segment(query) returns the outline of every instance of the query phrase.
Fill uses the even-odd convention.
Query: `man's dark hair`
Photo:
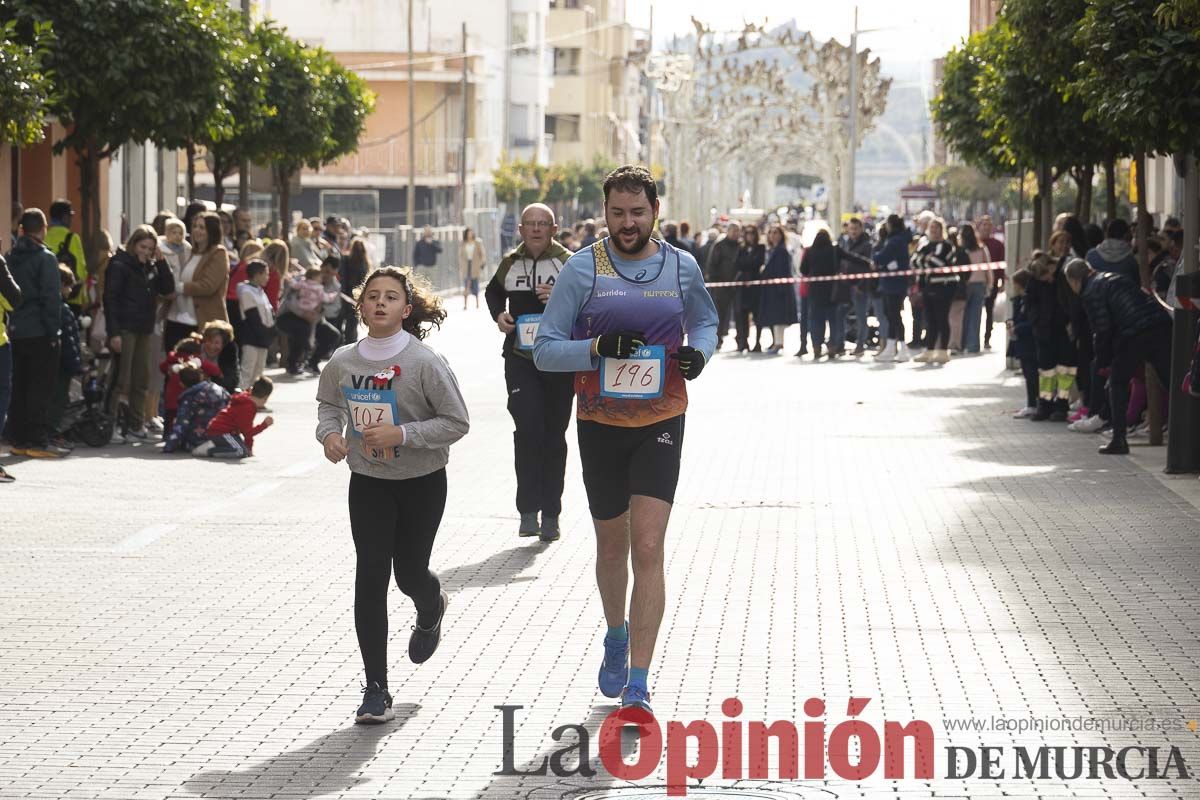
[[[68,200],[62,199],[57,199],[50,204],[49,211],[50,219],[55,220],[61,219],[73,213],[73,209],[72,205]]]
[[[678,227],[679,235],[686,238],[689,234],[691,229],[690,224],[687,220],[681,220]]]
[[[250,394],[255,397],[267,399],[271,394],[273,390],[273,383],[270,378],[264,376],[257,379],[250,388]]]
[[[898,214],[892,214],[887,217],[887,229],[889,235],[897,233],[904,229],[905,225],[903,220]]]
[[[255,258],[248,261],[246,267],[246,272],[247,280],[251,280],[259,274],[269,269],[268,264],[263,260],[259,258]]]
[[[1130,226],[1125,220],[1118,218],[1114,218],[1108,222],[1105,232],[1106,237],[1110,239],[1128,239],[1130,231]]]
[[[624,165],[611,172],[605,179],[603,186],[605,202],[607,203],[611,191],[615,189],[621,191],[631,193],[644,192],[649,203],[652,207],[658,200],[658,192],[656,183],[649,170],[644,167],[635,165]]]
[[[852,217],[848,220],[848,224],[856,224],[861,227],[863,223],[861,219],[857,217]]]
[[[1163,224],[1163,228],[1166,229],[1182,228],[1182,223],[1178,218],[1172,217],[1167,217]]]
[[[25,211],[21,216],[19,220],[19,225],[23,231],[24,235],[39,234],[46,230],[47,222],[45,215],[40,208],[32,208]]]
[[[339,224],[339,217],[332,215],[326,217],[324,223],[326,227]]]

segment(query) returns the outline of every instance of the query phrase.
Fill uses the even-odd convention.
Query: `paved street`
[[[849,696],[872,699],[860,717],[882,733],[884,720],[929,722],[936,740],[934,779],[884,780],[882,766],[866,779],[773,780],[722,780],[719,771],[688,796],[843,798],[1200,798],[1200,737],[1185,724],[1200,717],[1200,510],[1192,503],[1196,477],[1168,481],[1130,460],[1096,455],[1097,438],[1008,418],[1023,396],[997,353],[956,361],[943,369],[721,354],[691,388],[682,480],[668,536],[668,610],[650,683],[659,720],[722,722],[721,701],[736,696],[745,704],[741,721],[809,720],[802,705],[813,696],[827,702],[826,735],[844,720]],[[398,720],[378,729],[353,726],[362,671],[352,617],[353,553],[345,504],[347,468],[325,463],[313,439],[315,381],[280,378],[270,404],[278,424],[259,438],[257,457],[235,465],[164,456],[148,445],[83,451],[61,463],[5,461],[19,482],[0,489],[0,798],[525,798],[661,796],[666,766],[638,783],[614,779],[599,763],[597,731],[612,705],[595,687],[603,622],[593,580],[593,544],[572,432],[562,541],[548,546],[516,537],[510,420],[506,411],[499,336],[483,312],[460,313],[454,300],[449,326],[429,341],[450,358],[469,404],[473,430],[451,452],[449,506],[432,558],[451,594],[445,638],[435,658],[418,669],[405,658],[412,606],[393,589],[390,665]],[[1175,744],[1193,777],[1158,779],[1014,779],[1014,746],[1157,746],[1160,772]],[[514,766],[526,772],[576,737],[550,738],[556,726],[586,725],[595,777],[502,775],[502,704],[517,705]],[[953,718],[1161,720],[1165,730],[949,731]],[[1003,747],[1002,778],[947,779],[948,747]],[[1149,769],[1141,756],[1130,758],[1130,772]]]

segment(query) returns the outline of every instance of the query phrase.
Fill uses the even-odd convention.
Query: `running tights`
[[[352,473],[349,488],[349,507],[352,532],[357,556],[354,605],[356,629],[368,684],[374,680],[387,689],[387,596],[393,568],[398,587],[416,606],[419,621],[427,627],[435,622],[440,608],[440,581],[428,568],[432,546],[444,511],[447,495],[446,471],[441,469],[424,476],[403,480],[388,480]]]

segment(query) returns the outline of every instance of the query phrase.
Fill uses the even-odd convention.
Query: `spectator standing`
[[[434,238],[432,227],[427,225],[422,229],[422,234],[414,246],[413,257],[413,266],[431,268],[436,266],[438,258],[442,251],[442,244]]]
[[[1128,279],[1140,287],[1141,281],[1138,263],[1130,243],[1131,228],[1125,220],[1117,218],[1109,221],[1105,230],[1105,239],[1098,245],[1086,253],[1086,261],[1096,272],[1112,272]]]
[[[737,272],[737,259],[740,246],[741,228],[737,222],[731,222],[726,228],[726,233],[710,248],[704,268],[705,280],[708,283],[733,281]],[[736,296],[735,287],[713,287],[709,291],[716,306],[718,316],[716,349],[719,351],[730,326],[733,303]]]
[[[479,308],[479,284],[486,257],[482,244],[475,235],[471,228],[465,228],[463,235],[463,240],[460,250],[460,278],[464,288],[464,310],[467,309],[468,296],[473,296],[476,303],[476,308]]]
[[[68,200],[59,199],[51,203],[49,211],[49,223],[44,242],[45,246],[54,253],[58,263],[63,264],[70,268],[75,276],[76,293],[69,300],[72,311],[78,315],[83,307],[84,299],[82,291],[89,277],[88,269],[81,237],[71,230],[74,213],[72,205]]]
[[[786,329],[797,321],[796,292],[793,284],[763,285],[760,290],[759,306],[756,324],[770,328],[772,332],[772,343],[767,352],[773,354],[779,353],[783,348]],[[767,260],[761,279],[784,278],[794,278],[793,263],[787,248],[787,240],[783,227],[775,223],[769,228],[767,236]]]
[[[758,322],[757,315],[761,291],[758,286],[740,286],[736,288],[735,305],[735,327],[738,352],[742,352],[750,349],[748,341],[750,317],[755,316],[756,342],[752,352],[761,352],[761,343],[763,328]],[[754,225],[747,225],[743,233],[743,240],[736,257],[736,272],[735,279],[740,282],[758,280],[766,263],[766,247],[759,240],[759,228]]]
[[[145,441],[150,437],[145,428],[145,398],[150,382],[153,363],[152,340],[158,303],[162,298],[172,295],[175,290],[174,278],[158,246],[158,237],[149,225],[139,225],[131,234],[124,247],[111,258],[105,274],[104,305],[109,348],[120,356],[117,390],[113,395],[110,411],[115,411],[119,397],[128,403],[129,422],[124,438],[117,432],[115,442],[130,439]]]
[[[340,260],[339,277],[342,292],[350,298],[360,288],[373,268],[364,240],[357,239],[352,241],[349,254]],[[344,302],[339,328],[342,343],[352,343],[359,340],[359,317],[355,305],[348,301]]]
[[[42,210],[34,208],[22,214],[19,225],[20,235],[8,258],[9,269],[21,295],[21,300],[10,314],[7,329],[12,349],[12,378],[13,388],[6,433],[14,454],[44,458],[62,457],[66,452],[51,445],[47,411],[59,366],[60,344],[59,340],[61,295],[58,264],[53,253],[44,246],[47,224]]]
[[[903,304],[910,281],[909,277],[886,274],[906,269],[909,264],[909,246],[913,237],[898,215],[893,214],[888,217],[886,227],[886,240],[873,254],[872,258],[884,274],[879,281],[879,293],[882,297],[888,326],[887,341],[883,349],[877,356],[877,360],[902,362],[910,359],[905,340],[905,332],[902,317]]]
[[[300,264],[304,269],[319,268],[322,258],[312,243],[312,227],[308,220],[302,218],[296,224],[294,234],[289,243],[290,253]]]
[[[6,325],[7,314],[21,303],[22,293],[8,269],[6,260],[0,256],[0,433],[4,429],[12,394],[12,347],[9,340]],[[16,480],[0,466],[0,483],[10,483]],[[6,454],[0,449],[0,455]]]
[[[978,354],[980,350],[980,328],[983,311],[987,296],[994,282],[992,270],[975,269],[967,274],[965,282],[966,294],[963,321],[963,350],[969,354]],[[986,264],[990,259],[987,249],[978,241],[974,227],[970,224],[963,224],[959,230],[959,239],[960,249],[966,254],[965,263],[973,265]]]
[[[990,350],[994,315],[994,304],[1000,290],[1005,286],[1005,248],[1003,243],[994,237],[994,224],[989,215],[983,215],[977,219],[975,227],[979,242],[987,251],[989,261],[1000,264],[992,270],[990,286],[985,300],[984,309],[985,315],[983,345],[985,350]]]
[[[265,261],[255,258],[247,264],[247,279],[238,286],[239,314],[242,322],[237,336],[241,343],[241,370],[240,383],[242,387],[252,386],[265,370],[268,352],[275,338],[275,321],[274,310],[264,288],[272,271]]]

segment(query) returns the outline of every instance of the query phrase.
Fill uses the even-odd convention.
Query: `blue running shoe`
[[[650,703],[650,693],[643,687],[635,685],[626,686],[622,694],[619,716],[620,719],[639,724],[646,724],[655,720]]]
[[[619,697],[625,687],[629,675],[628,658],[629,649],[628,630],[628,622],[624,625],[627,635],[625,640],[614,640],[606,635],[604,642],[604,658],[599,673],[599,688],[606,697],[613,698]]]
[[[380,724],[394,719],[393,701],[391,695],[376,682],[372,681],[363,689],[364,699],[356,714],[355,722],[359,724]]]

